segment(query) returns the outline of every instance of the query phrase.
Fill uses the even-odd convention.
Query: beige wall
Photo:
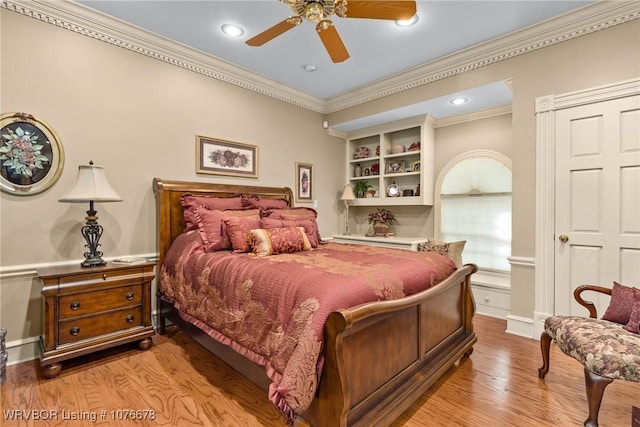
[[[320,230],[325,237],[340,230],[342,205],[336,202],[345,177],[343,141],[329,136],[319,125],[323,117],[315,113],[136,54],[0,8],[0,112],[26,111],[48,122],[60,135],[67,159],[61,179],[45,193],[29,197],[0,194],[0,323],[9,329],[8,341],[27,342],[40,333],[40,306],[39,285],[33,274],[35,268],[48,264],[80,261],[84,247],[79,231],[86,207],[56,202],[73,184],[78,166],[91,160],[105,167],[110,180],[125,202],[98,205],[98,214],[106,232],[101,241],[106,257],[155,253],[155,211],[151,183],[152,177],[246,184],[294,186],[294,162],[299,161],[315,164],[315,196],[318,202]],[[495,120],[511,121],[511,126],[491,126],[480,132],[468,132],[483,123],[436,130],[436,175],[448,160],[461,152],[478,148],[474,139],[460,136],[482,135],[483,145],[497,144],[496,148],[513,159],[514,212],[512,256],[534,258],[535,184],[535,98],[547,94],[562,93],[640,76],[640,21],[637,20],[329,115],[329,123],[339,123],[499,80],[513,79],[514,96],[512,114]],[[260,153],[259,180],[195,174],[195,134],[259,145]],[[515,266],[512,273],[512,315],[531,318],[533,312],[534,272],[531,268]],[[407,208],[407,224],[421,234],[433,233],[433,215],[430,208]],[[511,139],[511,143],[491,141],[493,131]]]
[[[535,168],[535,140],[536,136],[534,102],[536,97],[552,94],[560,94],[640,76],[640,19],[625,23],[478,69],[332,114],[328,118],[331,123],[337,124],[384,111],[393,108],[397,108],[466,89],[501,80],[513,79],[512,125],[513,209],[513,229],[512,256],[533,260],[535,249],[535,195],[536,191]],[[516,265],[512,267],[511,316],[532,320],[534,305],[534,268]],[[436,174],[440,171],[436,166]]]
[[[120,203],[97,204],[99,221],[105,230],[101,243],[106,257],[156,253],[154,201],[152,178],[295,187],[295,161],[313,163],[315,168],[314,197],[318,202],[320,231],[325,236],[336,232],[339,227],[337,194],[342,189],[344,172],[344,141],[328,135],[321,125],[322,115],[131,52],[0,8],[1,42],[0,112],[28,112],[52,125],[61,138],[66,160],[61,178],[50,189],[38,195],[21,197],[2,192],[0,200],[0,269],[0,324],[8,328],[7,341],[32,338],[40,333],[40,288],[33,274],[34,268],[52,263],[81,262],[85,248],[80,231],[88,205],[57,203],[75,181],[78,166],[92,160],[105,168],[111,184],[124,200]],[[195,134],[254,144],[259,147],[259,179],[253,179],[195,174]]]

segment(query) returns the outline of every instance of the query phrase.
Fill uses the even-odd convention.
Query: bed
[[[407,295],[393,295],[387,299],[361,303],[349,308],[333,309],[322,318],[320,359],[316,363],[317,382],[301,385],[310,389],[310,400],[299,407],[285,403],[274,387],[274,368],[265,359],[228,338],[226,330],[217,330],[188,311],[188,302],[178,303],[186,289],[172,290],[172,265],[178,257],[175,252],[179,242],[191,241],[185,230],[185,218],[182,199],[183,195],[229,198],[236,197],[284,201],[290,207],[294,196],[288,187],[243,186],[166,180],[155,178],[153,182],[157,208],[158,280],[158,333],[164,333],[165,317],[177,314],[199,337],[207,341],[207,348],[265,391],[291,424],[315,426],[355,426],[388,425],[405,411],[431,386],[462,358],[470,355],[477,339],[472,324],[475,307],[471,291],[470,276],[477,270],[475,264],[447,267],[433,255],[428,261],[438,275],[448,268],[446,276],[424,279],[433,282],[423,290]],[[375,248],[337,243],[330,243],[300,254],[306,257],[305,269],[313,269],[312,263],[326,263],[330,257],[353,257],[355,252],[361,251],[360,257],[372,261],[377,254],[382,257],[405,257],[415,262],[425,263],[418,253],[397,249]],[[300,262],[301,258],[292,259],[298,254],[276,255],[262,258],[222,251],[217,257],[237,262],[243,256],[249,260],[239,271],[255,269],[268,258],[271,263]],[[417,271],[412,267],[405,269],[410,273]]]

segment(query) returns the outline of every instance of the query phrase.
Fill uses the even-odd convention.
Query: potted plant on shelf
[[[356,195],[356,197],[361,198],[365,197],[365,193],[372,187],[368,182],[367,180],[359,180],[354,183],[354,187],[353,189]]]
[[[372,224],[374,230],[375,236],[387,236],[389,233],[389,227],[393,225],[396,221],[394,216],[389,210],[382,208],[378,208],[376,212],[373,212],[368,215],[368,220],[369,224]]]

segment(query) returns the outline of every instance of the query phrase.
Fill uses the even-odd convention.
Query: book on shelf
[[[118,264],[129,265],[146,263],[148,260],[145,258],[131,257],[127,257],[125,258],[118,258],[113,260],[112,263],[114,264]]]

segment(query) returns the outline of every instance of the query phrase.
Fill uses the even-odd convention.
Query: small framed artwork
[[[406,164],[404,160],[397,160],[395,161],[388,161],[386,164],[386,173],[390,174],[391,173],[398,173],[405,172],[405,166]]]
[[[295,202],[312,202],[313,196],[313,165],[311,164],[296,162],[296,187]]]
[[[411,171],[416,172],[420,171],[421,162],[420,161],[416,161],[411,163],[410,168]]]
[[[254,178],[258,178],[258,147],[253,145],[196,135],[196,173],[223,175],[236,176]]]
[[[8,113],[0,115],[0,190],[20,196],[37,194],[47,189],[56,182],[61,174],[64,163],[64,152],[59,138],[54,129],[44,122],[27,113]]]

